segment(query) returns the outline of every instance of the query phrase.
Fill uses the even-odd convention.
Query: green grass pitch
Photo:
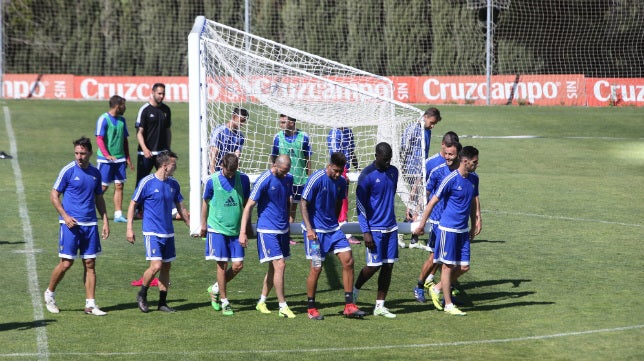
[[[472,243],[472,268],[460,281],[466,317],[452,317],[414,300],[412,291],[426,252],[404,248],[396,265],[386,305],[399,316],[393,320],[367,316],[362,321],[342,318],[343,298],[338,261],[327,260],[316,297],[325,320],[317,323],[306,318],[305,281],[308,269],[300,242],[286,268],[286,296],[298,318],[279,319],[274,292],[267,302],[274,314],[262,315],[254,310],[265,268],[258,263],[254,241],[248,249],[244,270],[229,286],[229,297],[236,313],[227,318],[211,309],[206,289],[214,279],[215,263],[203,260],[203,241],[189,237],[187,227],[177,221],[177,259],[173,264],[169,303],[179,311],[175,314],[141,313],[135,305],[136,288],[128,285],[146,269],[138,222],[139,241],[133,247],[125,241],[125,224],[111,224],[112,235],[103,244],[103,253],[97,261],[97,303],[110,315],[98,318],[83,314],[82,264],[76,262],[56,291],[61,314],[49,314],[42,305],[35,309],[33,297],[40,299],[57,260],[57,215],[49,201],[49,191],[61,167],[73,159],[72,141],[82,135],[93,136],[97,115],[107,110],[107,101],[95,102],[5,100],[0,115],[0,150],[15,152],[13,160],[0,160],[0,188],[2,192],[0,251],[3,257],[0,281],[0,360],[304,360],[411,360],[446,359],[471,360],[642,360],[644,354],[644,110],[639,108],[488,107],[442,106],[443,121],[435,128],[431,153],[436,152],[442,134],[450,129],[459,133],[463,144],[476,146],[480,151],[479,175],[484,232]],[[180,155],[176,176],[188,196],[188,139],[187,104],[170,104],[173,111],[173,149]],[[361,292],[359,306],[370,313],[375,297],[376,279],[371,279]],[[130,132],[140,103],[128,102],[127,118]],[[356,270],[364,266],[364,247],[353,246]],[[125,206],[133,192],[134,171],[125,187]],[[154,288],[148,295],[153,308],[159,296]],[[111,187],[105,198],[112,217]]]

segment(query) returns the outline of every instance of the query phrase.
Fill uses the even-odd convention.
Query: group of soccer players
[[[290,256],[290,228],[294,179],[291,173],[292,158],[287,154],[274,155],[269,169],[259,176],[252,187],[248,176],[239,170],[239,152],[222,152],[211,159],[218,162],[204,185],[200,236],[205,238],[205,258],[217,262],[216,282],[209,287],[212,307],[226,316],[234,315],[225,287],[242,269],[249,235],[253,232],[250,223],[252,209],[257,206],[257,249],[260,262],[268,265],[256,309],[262,313],[271,314],[265,301],[274,287],[279,305],[278,316],[295,318],[285,299],[284,280],[286,261]],[[349,164],[358,165],[352,150],[332,148],[327,166],[309,175],[301,191],[302,228],[306,258],[312,260],[311,243],[319,244],[322,261],[332,254],[337,256],[342,266],[345,304],[343,314],[347,317],[362,317],[367,314],[356,306],[360,288],[378,272],[378,288],[373,315],[388,318],[396,317],[384,304],[389,287],[394,264],[398,259],[398,231],[394,208],[399,171],[391,163],[392,147],[384,142],[376,145],[374,161],[362,170],[357,182],[356,208],[365,246],[366,264],[360,271],[354,283],[354,262],[348,237],[341,231],[342,210],[347,208],[348,183],[344,176]],[[435,306],[452,315],[466,315],[452,303],[451,284],[469,269],[469,240],[481,231],[481,222],[477,175],[478,151],[472,147],[461,147],[455,132],[448,132],[443,138],[440,152],[426,160],[426,189],[429,199],[413,235],[422,235],[428,218],[432,225],[429,244],[433,251],[423,266],[414,292],[417,300],[424,303],[427,288]],[[76,159],[62,171],[52,191],[52,201],[61,216],[61,261],[52,275],[52,282],[45,294],[47,310],[58,313],[53,292],[79,250],[84,261],[87,298],[85,312],[94,315],[105,315],[94,303],[94,260],[100,249],[95,207],[103,220],[103,238],[110,236],[100,175],[89,163],[91,144],[85,137],[74,142]],[[174,246],[173,207],[188,226],[189,219],[178,184],[172,176],[176,167],[176,154],[168,151],[158,154],[156,171],[137,186],[128,211],[127,240],[134,243],[132,223],[137,205],[145,203],[142,226],[146,247],[146,259],[151,262],[143,277],[143,284],[136,301],[141,312],[148,312],[147,291],[154,276],[159,272],[159,311],[175,312],[166,302],[170,265],[176,256]],[[323,320],[323,316],[317,308],[315,297],[321,266],[312,261],[307,282],[307,317],[314,320]],[[437,111],[424,113],[425,134],[441,119]],[[235,108],[234,116],[246,118],[249,112]],[[441,264],[440,281],[433,283],[437,264]],[[404,167],[419,167],[409,164],[410,157]],[[444,307],[439,298],[443,293]]]

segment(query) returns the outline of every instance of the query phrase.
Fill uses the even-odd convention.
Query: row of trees
[[[244,29],[244,0],[5,0],[3,9],[5,73],[68,73],[80,75],[187,75],[187,36],[197,15],[204,15],[208,18],[239,29]],[[255,34],[352,66],[381,75],[457,75],[485,73],[485,0],[371,0],[351,1],[329,0],[251,0],[251,31]],[[495,0],[493,71],[500,74],[581,73],[591,76],[642,77],[644,73],[644,0]]]

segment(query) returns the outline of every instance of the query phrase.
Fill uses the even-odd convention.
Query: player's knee
[[[243,268],[243,263],[240,262],[236,262],[232,264],[231,268],[233,273],[236,274],[240,272]]]
[[[354,265],[354,260],[351,256],[343,261],[343,267],[345,268],[349,268],[353,269]]]

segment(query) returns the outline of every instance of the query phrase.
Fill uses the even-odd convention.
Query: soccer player
[[[439,222],[438,229],[441,235],[437,235],[434,262],[442,262],[441,277],[440,282],[434,287],[429,287],[435,306],[438,302],[439,292],[442,291],[445,303],[444,311],[451,315],[463,316],[467,314],[461,311],[452,303],[451,294],[451,284],[463,274],[469,270],[470,256],[470,240],[481,232],[481,217],[478,196],[479,179],[475,172],[479,158],[477,149],[471,146],[462,147],[459,157],[460,163],[458,168],[445,177],[436,192],[429,201],[417,228],[414,233],[419,235],[423,233],[424,226],[433,209],[441,200],[445,203]],[[471,221],[472,228],[468,230],[468,217]]]
[[[150,174],[153,167],[157,166],[156,158],[160,152],[171,150],[171,110],[163,101],[165,97],[165,85],[162,83],[155,83],[152,87],[152,91],[148,103],[144,104],[139,110],[135,124],[137,131],[136,135],[138,140],[137,171],[137,187],[142,179]],[[140,216],[143,204],[139,204],[137,211],[137,216]]]
[[[439,202],[432,211],[429,218],[431,229],[428,242],[429,254],[421,269],[417,285],[414,289],[414,295],[417,301],[425,303],[425,289],[429,290],[429,288],[434,286],[433,279],[435,273],[439,265],[433,262],[436,237],[438,233],[438,224],[443,208],[443,203]],[[459,165],[458,155],[462,148],[461,144],[458,141],[454,142],[450,140],[449,142],[442,141],[441,152],[437,153],[437,156],[429,159],[441,159],[442,163],[431,170],[426,188],[429,200],[433,196],[444,178],[457,168]],[[439,303],[436,307],[440,309],[443,307]]]
[[[336,152],[342,152],[347,160],[346,164],[343,170],[342,175],[347,184],[347,193],[342,202],[342,206],[339,215],[338,220],[341,225],[347,222],[348,210],[348,202],[349,180],[347,172],[352,165],[357,172],[359,169],[358,160],[355,154],[355,146],[354,135],[351,128],[347,127],[341,127],[337,128],[332,128],[327,138],[327,145],[330,155]],[[351,244],[359,244],[360,242],[357,238],[347,233],[347,238]]]
[[[206,237],[205,248],[205,260],[215,260],[217,264],[216,282],[207,289],[211,297],[211,305],[217,311],[222,310],[223,315],[230,316],[234,314],[227,297],[227,284],[242,270],[245,251],[239,241],[240,224],[242,212],[250,194],[250,181],[247,175],[238,171],[239,157],[232,153],[226,153],[222,158],[220,171],[211,175],[210,179],[206,182],[203,197],[201,217],[201,236]],[[228,262],[232,262],[232,266],[228,269]]]
[[[375,161],[362,171],[358,179],[356,198],[358,218],[366,248],[366,264],[359,273],[354,288],[354,300],[356,302],[359,290],[379,269],[377,297],[373,315],[389,318],[396,318],[395,314],[391,313],[384,305],[386,296],[389,288],[394,264],[398,259],[397,234],[397,224],[394,210],[397,185],[399,172],[397,168],[390,164],[392,157],[392,148],[388,143],[382,142],[375,147]]]
[[[98,232],[96,209],[103,222],[101,235],[103,239],[108,239],[110,232],[101,182],[101,173],[90,162],[92,147],[90,139],[82,137],[73,142],[74,146],[75,161],[68,163],[60,172],[50,193],[50,200],[58,213],[60,226],[59,253],[60,261],[51,274],[49,285],[44,294],[45,305],[48,311],[52,313],[60,312],[55,300],[55,294],[56,288],[74,262],[75,257],[80,257],[83,261],[84,271],[83,275],[86,297],[84,312],[91,315],[102,316],[108,314],[99,309],[95,302],[96,272],[96,258],[101,252],[101,244]]]
[[[126,168],[134,169],[130,158],[128,138],[129,134],[127,128],[123,115],[126,109],[126,101],[122,96],[114,95],[109,99],[109,111],[101,115],[97,120],[96,133],[96,140],[98,148],[97,155],[97,166],[102,176],[102,184],[103,192],[106,191],[110,183],[114,183],[114,193],[113,197],[114,207],[114,222],[121,223],[128,222],[123,216],[122,209],[123,189],[126,178]]]
[[[337,256],[342,265],[342,278],[345,294],[345,307],[343,313],[346,317],[363,317],[366,313],[358,309],[353,300],[354,262],[350,245],[338,222],[338,214],[343,200],[346,196],[346,182],[341,176],[347,161],[345,155],[339,151],[331,154],[330,161],[326,168],[317,171],[310,176],[303,190],[301,211],[303,221],[306,258],[311,259],[309,243],[314,240],[319,241],[322,260],[332,252]],[[307,281],[307,300],[308,318],[315,320],[324,319],[315,306],[315,295],[318,281],[322,268],[315,267],[312,262]]]
[[[265,302],[270,291],[274,286],[279,304],[279,317],[295,318],[295,314],[290,310],[285,299],[284,284],[284,274],[286,266],[285,260],[290,257],[290,250],[289,239],[290,231],[289,216],[290,202],[293,186],[293,177],[289,172],[291,168],[291,162],[288,155],[279,155],[275,160],[270,169],[260,175],[256,181],[243,212],[240,227],[239,241],[243,248],[247,245],[248,237],[246,232],[252,209],[257,204],[257,243],[258,255],[260,263],[268,263],[268,269],[264,279],[261,295],[255,309],[265,314],[272,313],[268,309]]]
[[[270,159],[271,163],[275,161],[276,157],[281,154],[285,154],[289,156],[291,160],[291,173],[293,176],[293,193],[291,207],[289,213],[289,220],[292,224],[295,220],[297,205],[300,201],[303,188],[311,171],[311,167],[310,158],[312,153],[308,134],[296,128],[296,119],[284,114],[280,114],[280,127],[283,129],[275,135]]]
[[[415,202],[419,196],[418,192],[422,192],[421,185],[422,182],[421,177],[424,160],[428,158],[431,138],[431,131],[437,123],[441,121],[440,111],[436,108],[430,107],[424,113],[420,121],[409,126],[404,130],[401,142],[400,155],[403,167],[404,180],[408,183],[411,189],[411,201]],[[412,221],[417,217],[419,213],[417,209],[407,209],[406,216],[406,221]],[[417,237],[413,236],[409,248],[418,248],[418,241]],[[401,239],[400,245],[403,249],[405,245]],[[424,148],[421,140],[424,139]]]
[[[247,110],[243,108],[233,108],[232,117],[225,125],[221,125],[213,130],[210,139],[210,174],[219,170],[219,166],[225,153],[234,153],[237,157],[241,157],[241,153],[245,140],[244,133],[240,130],[241,126],[247,121],[249,114]]]
[[[157,155],[157,171],[143,178],[135,190],[128,209],[126,237],[128,242],[134,245],[135,237],[133,229],[133,219],[136,206],[141,203],[145,203],[146,210],[143,215],[142,230],[146,252],[146,260],[150,262],[142,278],[142,285],[137,297],[137,303],[140,310],[145,313],[149,312],[147,294],[150,284],[158,272],[159,273],[158,286],[160,294],[157,310],[165,312],[174,312],[175,310],[167,305],[167,295],[170,282],[170,275],[171,263],[176,257],[172,211],[174,206],[187,226],[189,227],[189,217],[183,202],[183,197],[180,191],[180,186],[176,179],[172,177],[176,169],[177,154],[168,150]]]
[[[445,148],[450,147],[455,143],[459,142],[459,138],[457,134],[453,131],[449,131],[444,134],[441,143],[441,147],[440,151],[425,160],[426,177],[425,181],[427,181],[433,169],[446,163],[446,159]]]

